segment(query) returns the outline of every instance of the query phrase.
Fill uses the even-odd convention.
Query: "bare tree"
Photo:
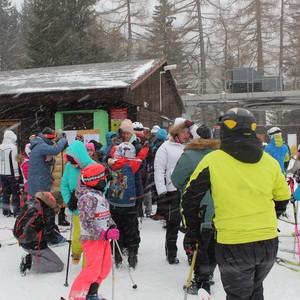
[[[131,60],[135,58],[135,44],[138,49],[138,41],[146,24],[148,9],[148,0],[109,0],[102,4],[100,10],[101,15],[105,18],[106,22],[112,23],[115,29],[120,29],[123,33],[127,40],[126,53],[126,60]]]

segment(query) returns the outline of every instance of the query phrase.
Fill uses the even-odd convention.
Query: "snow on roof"
[[[161,61],[153,59],[147,60],[105,63],[65,66],[61,66],[45,68],[29,69],[6,71],[0,72],[0,95],[9,94],[16,94],[40,92],[77,90],[96,89],[105,89],[126,88],[129,86],[153,67]]]

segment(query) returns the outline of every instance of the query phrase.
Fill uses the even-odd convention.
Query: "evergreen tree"
[[[153,20],[149,25],[146,32],[145,37],[146,41],[145,46],[145,51],[144,55],[150,58],[157,58],[166,57],[169,64],[180,64],[183,59],[183,44],[180,39],[180,31],[174,27],[174,22],[176,18],[174,15],[175,10],[174,5],[170,4],[168,0],[159,0],[159,5],[155,6],[155,10],[153,12]]]
[[[0,0],[0,53],[0,70],[10,70],[19,68],[20,60],[19,42],[20,40],[20,27],[19,16],[18,12],[15,7],[11,3],[11,1],[7,0]]]
[[[26,45],[29,59],[28,67],[41,67],[90,63],[97,63],[111,60],[112,55],[106,45],[109,33],[104,27],[102,23],[98,21],[98,16],[94,9],[94,5],[96,4],[97,0],[54,0],[50,1],[46,0],[27,0],[27,8],[23,10],[24,24],[27,24]]]

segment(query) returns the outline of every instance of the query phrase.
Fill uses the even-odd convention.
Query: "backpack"
[[[27,201],[21,210],[15,222],[13,230],[13,234],[20,244],[21,243],[40,242],[42,235],[42,226],[45,222],[44,223],[44,218],[42,206],[40,200],[34,198]]]
[[[128,207],[135,206],[136,201],[135,180],[135,175],[132,171],[131,167],[128,165],[126,165],[120,169],[114,170],[111,171],[112,181],[111,179],[110,185],[108,191],[107,198],[110,204],[115,206],[122,207]]]

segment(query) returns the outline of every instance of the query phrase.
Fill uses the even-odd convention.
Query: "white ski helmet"
[[[133,125],[133,130],[136,131],[143,131],[144,127],[142,124],[143,123],[138,122],[134,122]]]
[[[160,126],[158,125],[154,125],[151,130],[151,134],[156,134],[157,132],[160,128]]]
[[[116,159],[124,157],[131,159],[135,158],[136,156],[136,150],[134,146],[130,143],[128,142],[124,142],[116,146],[116,150],[113,156],[113,158],[117,158]]]
[[[277,135],[281,135],[281,129],[278,127],[274,127],[270,128],[267,132],[269,138],[272,139],[275,134]]]

